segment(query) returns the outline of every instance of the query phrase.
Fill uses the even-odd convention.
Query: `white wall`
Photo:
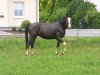
[[[7,27],[8,26],[8,22],[7,17],[8,19],[7,6],[7,0],[0,0],[0,15],[4,15],[4,17],[0,17],[0,27]]]

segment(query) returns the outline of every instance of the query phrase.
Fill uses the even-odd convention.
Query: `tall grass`
[[[59,50],[59,54],[57,55],[54,54],[56,49],[56,40],[46,40],[39,38],[37,38],[35,45],[34,52],[35,50],[35,55],[31,55],[31,53],[29,56],[25,56],[25,43],[24,38],[0,38],[0,75],[100,75],[100,41],[100,37],[88,38],[77,38],[65,37],[64,40],[66,41],[67,45],[67,53],[65,55],[61,55],[61,54],[63,50],[63,45],[60,46]]]

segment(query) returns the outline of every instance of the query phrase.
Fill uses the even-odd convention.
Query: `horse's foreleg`
[[[66,42],[63,42],[64,48],[64,52],[63,50],[62,55],[64,55],[66,51]]]
[[[57,46],[55,54],[57,55],[58,53],[58,49],[60,45],[60,42],[58,40],[57,43],[56,48]]]
[[[62,42],[64,46],[64,52],[63,50],[62,55],[64,55],[66,51],[66,42],[63,42],[62,38],[58,38],[58,40],[61,44]]]

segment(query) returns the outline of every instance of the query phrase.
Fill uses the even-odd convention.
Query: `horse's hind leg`
[[[29,40],[26,44],[26,55],[30,54],[29,53],[29,49],[30,45]]]
[[[31,50],[33,56],[34,54],[34,48],[33,50],[34,46],[34,45],[36,37],[34,39],[33,37],[33,42],[31,44]]]
[[[34,44],[36,37],[33,37],[31,34],[29,38],[29,39],[26,45],[26,55],[30,54],[29,53],[29,48],[31,44],[31,50],[34,46]]]

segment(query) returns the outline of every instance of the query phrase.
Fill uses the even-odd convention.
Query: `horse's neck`
[[[65,29],[61,26],[57,27],[59,28],[57,32],[59,32],[61,36],[61,38],[65,36]]]
[[[61,32],[63,34],[65,34],[65,30],[67,30],[63,28],[62,25],[58,24],[57,29],[57,31],[58,29],[60,33]]]

